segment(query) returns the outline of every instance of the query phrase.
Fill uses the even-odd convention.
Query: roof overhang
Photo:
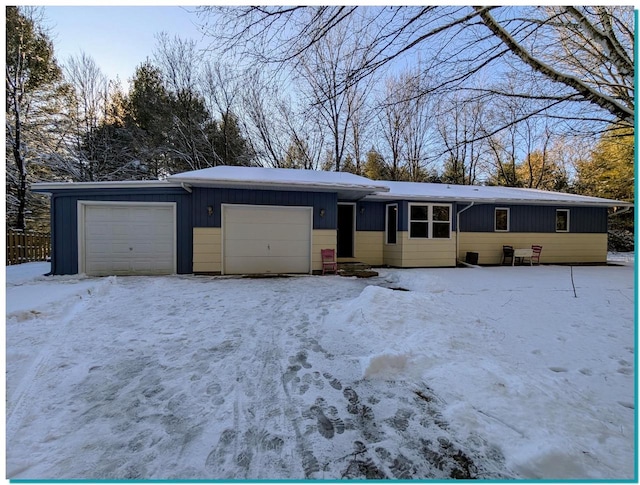
[[[46,193],[50,193],[68,190],[99,189],[128,189],[151,188],[184,188],[182,184],[170,182],[165,180],[144,180],[142,181],[112,181],[90,182],[40,182],[31,184],[31,188],[33,192]]]
[[[561,198],[555,199],[508,198],[452,197],[422,194],[420,195],[412,194],[376,193],[366,196],[365,200],[378,201],[395,201],[404,200],[418,202],[444,202],[451,203],[455,202],[460,203],[488,204],[533,205],[562,206],[582,206],[621,207],[632,207],[635,205],[629,202],[594,198],[586,198],[579,200],[573,200]]]
[[[379,192],[390,189],[379,185],[363,185],[328,183],[308,183],[280,181],[276,182],[272,181],[248,180],[237,181],[235,180],[204,180],[176,177],[172,177],[171,180],[178,181],[194,187],[211,188],[228,188],[258,190],[271,190],[294,191],[317,192],[326,192],[337,193],[339,198],[360,199],[375,192]]]

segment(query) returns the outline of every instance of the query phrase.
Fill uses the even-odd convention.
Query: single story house
[[[533,244],[543,245],[542,263],[605,263],[607,258],[607,220],[609,207],[629,207],[633,204],[613,200],[529,189],[404,182],[375,181],[349,173],[267,168],[222,166],[172,175],[165,180],[143,181],[32,184],[33,191],[51,195],[52,273],[58,275],[83,273],[94,275],[215,273],[220,274],[309,273],[321,270],[320,249],[335,248],[339,262],[353,261],[396,267],[454,267],[470,251],[478,254],[478,264],[500,264],[503,245],[528,248]]]

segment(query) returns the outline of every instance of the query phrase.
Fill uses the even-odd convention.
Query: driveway
[[[42,279],[33,285],[34,297],[64,285],[77,285],[78,291],[34,310],[10,313],[7,322],[8,401],[7,418],[7,476],[16,479],[144,479],[461,478],[502,478],[512,476],[498,447],[479,435],[459,441],[441,411],[442,399],[419,377],[364,379],[357,338],[351,341],[347,330],[342,344],[353,352],[335,353],[324,344],[336,306],[359,296],[367,285],[393,286],[382,277],[371,280],[324,277],[249,279],[177,276],[173,277],[127,277],[92,279]],[[28,292],[28,282],[20,290]]]

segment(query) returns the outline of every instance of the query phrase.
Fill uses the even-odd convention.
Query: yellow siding
[[[370,265],[377,266],[384,264],[383,248],[384,246],[384,231],[380,232],[372,231],[357,231],[355,237],[355,256],[354,261],[366,263]]]
[[[402,239],[402,267],[456,267],[456,236],[453,232],[450,239],[413,239],[409,238],[408,232],[399,232],[399,235]]]
[[[398,231],[397,236],[397,244],[385,244],[383,238],[383,264],[394,267],[402,267],[402,233]]]
[[[212,273],[217,273],[221,272],[221,228],[193,228],[193,267],[192,271],[195,273],[201,272]]]
[[[460,234],[459,259],[464,260],[467,252],[477,252],[479,256],[479,264],[500,264],[502,257],[502,245],[510,245],[516,248],[528,248],[532,245],[543,245],[540,261],[542,263],[604,263],[607,259],[607,233],[586,234],[582,233],[482,233],[464,232]]]
[[[322,271],[321,258],[321,249],[337,249],[337,230],[312,230],[312,271]]]

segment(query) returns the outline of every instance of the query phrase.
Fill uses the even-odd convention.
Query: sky
[[[157,34],[164,31],[172,37],[177,34],[182,38],[206,42],[195,24],[197,20],[193,7],[145,6],[44,6],[45,24],[49,27],[57,59],[64,64],[70,56],[77,56],[83,51],[94,59],[97,64],[109,79],[119,78],[123,88],[128,89],[128,82],[133,76],[136,67],[147,58],[152,58]]]

